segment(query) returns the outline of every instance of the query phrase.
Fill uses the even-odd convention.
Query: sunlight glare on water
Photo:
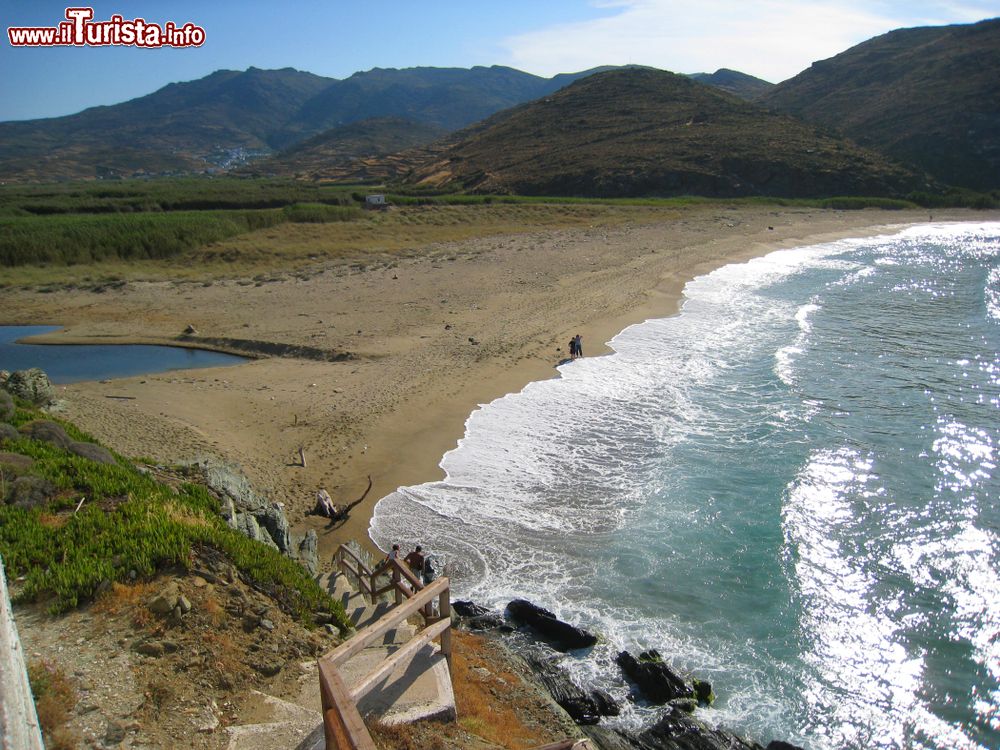
[[[765,743],[780,738],[812,750],[1000,748],[1000,481],[995,474],[1000,421],[1000,224],[924,225],[891,235],[785,250],[690,281],[680,315],[631,327],[613,339],[614,355],[578,360],[560,368],[561,378],[533,384],[472,413],[461,445],[442,460],[447,480],[398,490],[378,504],[370,533],[379,545],[420,543],[449,558],[457,594],[501,609],[511,598],[526,597],[605,637],[598,646],[563,663],[578,682],[606,689],[627,706],[615,725],[637,728],[653,722],[657,709],[625,700],[630,689],[613,663],[617,650],[656,648],[676,665],[711,681],[720,700],[700,715]]]

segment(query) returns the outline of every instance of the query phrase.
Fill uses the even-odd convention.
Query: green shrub
[[[335,206],[312,203],[298,203],[293,205],[285,207],[282,212],[287,221],[298,223],[323,223],[355,220],[363,215],[362,210],[356,207],[342,206]]]
[[[24,508],[0,504],[0,551],[10,576],[25,576],[16,596],[25,601],[48,600],[51,612],[66,611],[92,599],[103,584],[151,577],[164,568],[190,565],[194,545],[207,545],[226,554],[244,578],[273,596],[285,610],[308,624],[314,611],[333,611],[342,630],[350,627],[342,606],[321,589],[304,568],[272,548],[248,538],[231,529],[219,515],[219,503],[204,486],[188,483],[174,490],[120,460],[115,465],[99,464],[47,443],[23,437],[8,444],[11,450],[35,459],[26,474],[55,486],[58,496],[45,507]],[[38,415],[19,408],[19,419],[25,423]],[[69,423],[62,423],[72,437],[86,437]],[[87,499],[75,513],[80,498]]]

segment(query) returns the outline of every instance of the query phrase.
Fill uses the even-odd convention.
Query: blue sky
[[[777,82],[870,37],[899,27],[971,22],[1000,15],[1000,0],[699,0],[695,2],[675,0],[385,0],[378,2],[315,0],[263,2],[256,0],[161,1],[123,0],[73,3],[93,7],[95,20],[106,20],[114,14],[163,24],[192,22],[206,29],[205,45],[186,49],[144,49],[115,47],[13,48],[5,38],[9,26],[56,26],[69,3],[46,0],[0,0],[4,39],[0,46],[0,120],[58,116],[101,104],[112,104],[149,93],[170,82],[197,79],[217,69],[292,67],[339,79],[373,67],[506,65],[544,76],[607,64],[643,64],[685,73],[731,68]]]

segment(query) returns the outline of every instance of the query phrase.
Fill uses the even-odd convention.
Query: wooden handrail
[[[319,667],[322,708],[324,720],[326,747],[330,750],[376,750],[376,747],[348,690],[336,668],[320,660]]]
[[[387,632],[418,611],[435,597],[449,588],[449,578],[440,578],[425,588],[401,605],[396,606],[380,618],[363,629],[321,659],[328,660],[335,666],[339,666],[365,648],[379,640]],[[445,612],[441,611],[441,618],[445,618]],[[450,619],[450,610],[447,615]]]
[[[435,638],[440,638],[440,651],[446,658],[450,672],[452,651],[451,636],[450,582],[445,576],[426,586],[401,562],[391,559],[386,565],[392,572],[393,582],[387,589],[397,591],[397,605],[335,649],[318,660],[324,727],[327,750],[375,750],[375,746],[355,704],[400,665]],[[423,616],[425,625],[416,635],[380,663],[351,690],[346,687],[337,668],[418,611]],[[335,557],[338,568],[357,577],[360,588],[373,592],[379,568],[372,572],[346,545],[341,545]],[[436,596],[438,600],[438,615],[434,617],[432,603]],[[357,564],[357,570],[351,567],[348,556]],[[362,571],[369,577],[367,583],[362,577]]]

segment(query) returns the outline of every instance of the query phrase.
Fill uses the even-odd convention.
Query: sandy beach
[[[649,212],[629,223],[526,234],[503,234],[429,246],[407,258],[377,257],[372,263],[334,263],[262,277],[205,282],[134,282],[101,291],[80,288],[43,292],[8,288],[0,291],[4,324],[61,324],[67,328],[46,338],[53,343],[177,343],[187,325],[196,329],[192,342],[225,349],[249,342],[260,350],[291,344],[310,356],[271,356],[234,367],[195,370],[60,387],[67,417],[123,455],[176,463],[211,456],[239,465],[258,489],[284,504],[295,529],[316,528],[324,561],[339,542],[354,539],[368,544],[367,527],[375,503],[398,486],[440,479],[439,460],[463,435],[465,420],[474,408],[536,380],[555,376],[571,335],[581,333],[586,356],[606,353],[605,343],[629,324],[676,313],[685,281],[723,265],[778,249],[845,237],[878,234],[928,220],[927,211],[829,211],[809,209],[712,205]],[[309,515],[318,489],[326,488],[338,504],[352,503],[364,493],[370,476],[374,486],[346,521],[331,528],[327,520]],[[936,211],[934,221],[997,221],[997,212]]]

